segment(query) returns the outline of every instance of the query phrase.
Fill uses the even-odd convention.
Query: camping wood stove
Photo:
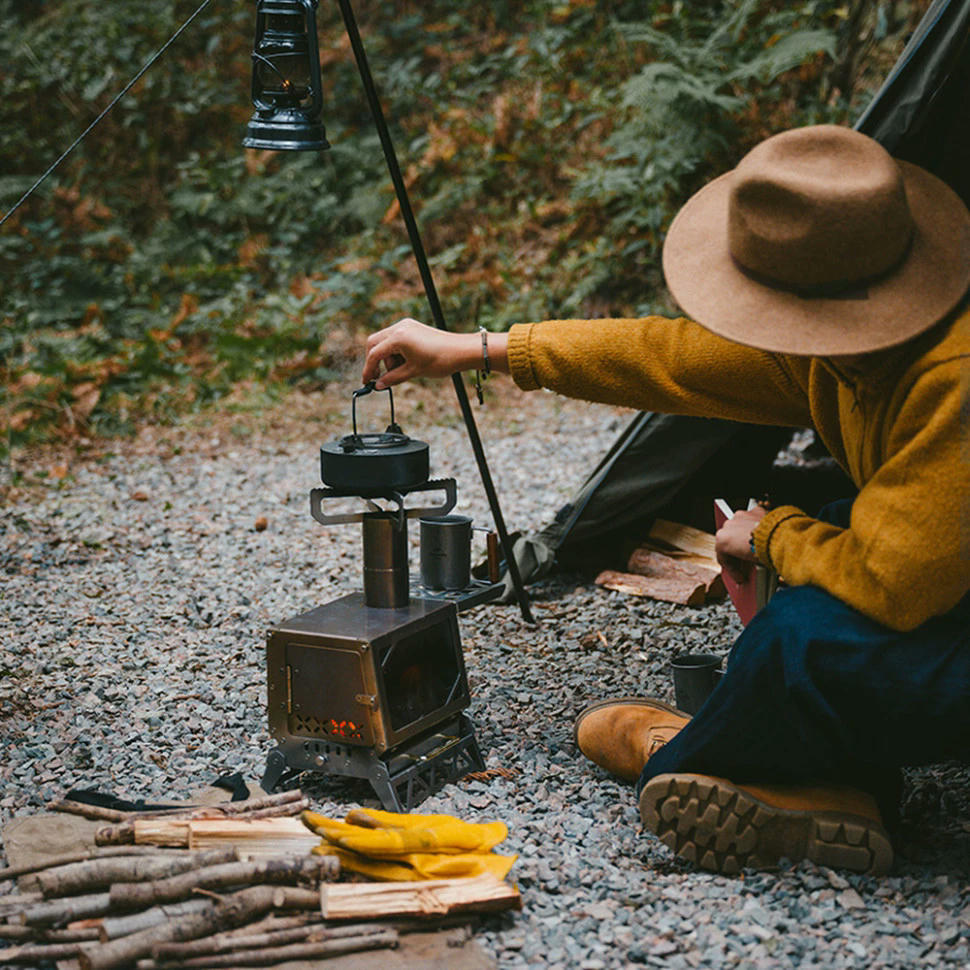
[[[368,779],[386,810],[407,811],[444,784],[484,766],[470,720],[463,713],[470,700],[457,619],[458,611],[498,595],[499,585],[474,580],[468,589],[447,593],[409,586],[407,518],[444,516],[456,505],[455,479],[429,480],[428,445],[405,436],[394,420],[393,397],[389,395],[392,422],[384,433],[357,433],[356,399],[374,390],[371,383],[353,393],[353,433],[321,447],[321,477],[326,487],[311,490],[311,515],[321,525],[361,522],[363,539],[363,589],[285,621],[267,633],[268,727],[278,746],[269,754],[262,785],[267,792],[275,789],[284,775],[308,771]],[[362,498],[369,511],[324,513],[324,501]],[[441,493],[439,505],[408,509],[406,497],[422,493]]]

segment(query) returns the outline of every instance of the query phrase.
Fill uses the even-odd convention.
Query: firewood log
[[[596,577],[596,584],[612,590],[632,595],[644,596],[663,601],[692,606],[702,605],[706,599],[705,583],[681,576],[650,577],[610,570],[605,570]]]
[[[152,832],[165,833],[159,837],[142,840],[144,842],[158,847],[173,848],[188,848],[188,827],[190,820],[185,814],[164,818],[157,816],[145,816],[127,819],[117,824],[99,827],[95,833],[95,843],[99,846],[110,846],[133,845],[138,843],[137,832],[139,828]]]
[[[148,845],[142,846],[111,846],[99,847],[51,857],[26,864],[4,868],[0,868],[0,881],[16,879],[46,869],[96,858],[126,856],[171,854],[168,850]]]
[[[24,907],[36,902],[40,902],[43,898],[39,892],[13,894],[5,896],[0,896],[0,915],[4,915],[21,911]]]
[[[286,887],[259,885],[235,892],[202,912],[172,920],[106,943],[96,944],[82,944],[78,957],[81,970],[110,970],[132,963],[150,954],[153,947],[163,942],[195,939],[252,921],[262,916],[272,909],[306,909],[319,905],[319,892]]]
[[[720,567],[715,564],[714,569],[707,565],[700,565],[684,558],[676,558],[642,547],[637,549],[630,555],[627,565],[627,572],[645,576],[682,576],[704,584],[706,593],[710,594],[712,588],[720,577]]]
[[[189,899],[181,902],[157,906],[142,911],[121,916],[106,916],[99,920],[97,939],[104,942],[131,934],[182,916],[198,913],[203,911],[211,905],[211,901],[206,899]]]
[[[258,948],[217,955],[202,956],[154,966],[168,970],[210,968],[270,966],[285,962],[300,960],[325,959],[345,954],[375,949],[396,947],[398,943],[398,933],[390,928],[373,930],[342,938],[303,942],[272,947]]]
[[[21,915],[21,919],[24,924],[32,926],[62,926],[73,921],[105,915],[111,908],[111,898],[109,892],[49,900],[29,906]]]
[[[214,807],[227,815],[236,815],[245,814],[250,817],[254,812],[277,807],[290,806],[292,814],[298,814],[303,808],[296,807],[295,803],[300,803],[307,800],[299,788],[288,791],[267,796],[255,797],[244,801],[219,803]]]
[[[126,813],[124,818],[114,820],[117,824],[100,827],[95,834],[95,843],[100,846],[117,846],[142,842],[175,848],[189,846],[188,825],[194,820],[245,820],[292,816],[298,816],[310,803],[298,789],[273,795],[254,798],[239,802],[225,802],[173,812]]]
[[[687,525],[676,523],[661,519],[656,519],[652,526],[649,535],[651,539],[665,543],[674,548],[699,556],[716,561],[715,536],[711,534]]]
[[[279,856],[289,854],[305,855],[320,842],[319,836],[310,831],[298,818],[282,817],[251,820],[247,816],[221,819],[139,819],[131,822],[135,843],[185,847],[197,850],[233,845],[239,849],[241,856]]]
[[[84,942],[99,939],[99,933],[98,928],[71,928],[60,930],[50,930],[19,924],[11,924],[5,923],[0,925],[0,940],[42,942],[46,943],[63,942]]]
[[[206,819],[193,820],[189,826],[189,848],[199,850],[226,845],[235,845],[243,856],[257,857],[282,856],[289,854],[306,855],[320,842],[320,836],[308,829],[300,818],[270,818],[253,820],[247,818],[218,820]]]
[[[287,929],[315,924],[320,925],[324,921],[317,906],[316,911],[302,912],[286,915],[278,915],[272,913],[255,923],[251,923],[226,932],[223,936],[245,935]]]
[[[66,896],[109,888],[112,884],[122,882],[138,882],[161,879],[203,867],[240,861],[236,849],[224,848],[205,851],[151,856],[113,857],[84,861],[42,871],[31,877],[44,897]]]
[[[487,873],[477,877],[430,880],[415,882],[355,883],[321,886],[321,911],[325,919],[384,919],[403,916],[439,916],[454,912],[465,911],[485,912],[521,907],[521,899],[516,889],[493,875]]]
[[[238,817],[247,821],[280,817],[295,817],[301,815],[303,811],[310,808],[311,804],[309,799],[305,797],[298,801],[291,801],[284,804],[251,810],[239,817],[227,812],[227,817],[232,818]]]
[[[218,802],[211,805],[175,805],[170,807],[144,810],[121,810],[64,799],[52,801],[47,806],[49,811],[76,814],[89,819],[116,822],[121,822],[136,817],[146,818],[190,814],[194,811],[217,811],[223,814],[238,815],[300,801],[305,797],[299,789],[270,795],[258,796],[236,802]]]
[[[182,965],[181,961],[197,957],[277,946],[298,942],[313,942],[359,936],[381,931],[387,928],[370,924],[353,924],[337,926],[326,926],[319,920],[313,923],[261,932],[253,931],[254,923],[228,933],[222,933],[192,941],[160,944],[152,949],[153,956],[156,961]]]
[[[92,820],[119,822],[123,821],[132,813],[100,806],[64,799],[48,802],[47,809],[53,812],[60,812],[77,815]]]
[[[77,942],[74,943],[30,944],[0,950],[0,964],[24,964],[35,967],[39,962],[67,959],[77,956],[82,944]]]
[[[230,863],[198,869],[149,883],[115,883],[110,890],[110,897],[113,908],[136,909],[187,898],[197,889],[219,890],[255,883],[292,884],[316,884],[336,877],[339,872],[339,862],[335,858],[323,856],[307,856],[282,859]]]

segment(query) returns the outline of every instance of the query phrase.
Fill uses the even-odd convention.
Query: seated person
[[[716,535],[722,566],[739,574],[756,562],[774,567],[786,583],[736,640],[720,683],[693,719],[653,698],[604,699],[580,713],[575,730],[579,749],[604,769],[637,783],[642,823],[678,854],[707,869],[726,873],[806,858],[823,865],[880,874],[892,864],[891,828],[899,797],[900,768],[967,753],[970,730],[970,320],[965,298],[970,278],[970,212],[936,176],[892,157],[873,139],[838,126],[815,126],[773,135],[690,199],[672,223],[662,252],[666,284],[690,319],[557,320],[513,326],[508,334],[446,333],[406,319],[370,336],[362,377],[382,388],[418,376],[443,376],[483,365],[483,339],[492,369],[509,372],[519,386],[639,409],[812,428],[860,489],[854,500],[816,514],[793,506],[738,512]]]

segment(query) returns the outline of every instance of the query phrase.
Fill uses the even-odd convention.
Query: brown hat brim
[[[663,249],[663,269],[670,292],[683,311],[706,328],[733,341],[770,351],[803,355],[837,355],[874,351],[904,342],[939,322],[959,301],[970,285],[970,215],[957,194],[938,178],[916,166],[898,160],[915,226],[913,241],[903,261],[887,275],[834,297],[805,296],[755,279],[733,260],[728,245],[728,212],[731,172],[714,180],[689,199],[671,224]]]

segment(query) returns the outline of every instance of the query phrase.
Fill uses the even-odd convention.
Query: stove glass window
[[[388,646],[383,655],[381,663],[388,712],[392,731],[398,731],[418,720],[443,708],[456,698],[461,688],[462,680],[455,637],[451,624],[445,623],[433,626],[397,640]]]

